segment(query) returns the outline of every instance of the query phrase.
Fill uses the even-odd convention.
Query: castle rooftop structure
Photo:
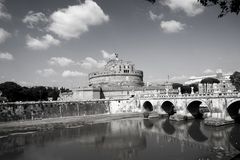
[[[121,60],[118,58],[118,54],[115,54],[115,58],[114,59],[110,59],[105,66],[104,70],[100,72],[93,72],[89,74],[89,86],[98,87],[109,87],[113,86],[130,87],[139,87],[144,85],[143,78],[143,71],[135,69],[135,65],[132,62],[128,61]]]

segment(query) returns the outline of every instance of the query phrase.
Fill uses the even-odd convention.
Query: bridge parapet
[[[240,93],[220,93],[204,94],[181,94],[183,95],[175,94],[162,94],[158,93],[156,94],[140,94],[139,98],[164,98],[162,99],[167,98],[181,98],[179,99],[186,98],[225,98],[223,97],[230,98],[236,98],[240,97]]]

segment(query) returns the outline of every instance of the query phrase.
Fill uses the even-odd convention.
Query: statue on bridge
[[[178,95],[182,95],[181,91],[181,87],[178,87]]]

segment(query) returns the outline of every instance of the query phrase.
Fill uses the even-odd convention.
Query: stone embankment
[[[100,100],[78,101],[50,101],[28,102],[18,102],[0,103],[0,122],[14,121],[23,120],[33,120],[50,118],[65,117],[73,116],[90,115],[109,113],[117,113],[121,112],[132,111],[136,107],[131,108],[133,100],[125,99],[98,99]]]
[[[52,118],[32,121],[32,120],[23,121],[5,122],[0,123],[0,136],[7,136],[5,135],[20,133],[38,131],[43,131],[61,128],[70,128],[79,127],[83,125],[86,125],[100,123],[108,122],[113,120],[117,120],[121,119],[139,117],[143,117],[143,113],[120,113],[118,114],[100,114],[94,115],[78,116],[74,116],[59,118]]]

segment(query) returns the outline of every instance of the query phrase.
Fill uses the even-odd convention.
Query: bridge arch
[[[240,122],[240,100],[236,100],[232,102],[228,105],[227,109],[227,113],[228,111],[229,116],[237,122]]]
[[[204,101],[200,100],[193,100],[189,102],[187,106],[187,110],[191,113],[193,117],[197,119],[201,119],[203,116],[203,114],[200,110],[200,106],[201,104],[205,104],[207,107],[207,105]]]
[[[163,102],[161,106],[162,109],[169,115],[173,115],[175,112],[175,107],[173,103],[174,102],[172,102],[168,100],[167,100]]]
[[[153,111],[153,106],[151,102],[149,101],[145,101],[143,104],[143,108],[147,111]]]

